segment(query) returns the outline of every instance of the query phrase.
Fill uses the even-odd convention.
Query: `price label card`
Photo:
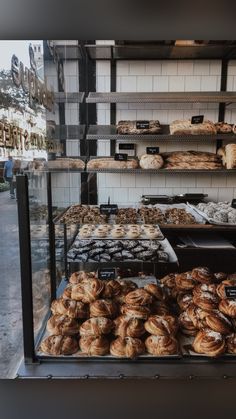
[[[193,116],[191,119],[191,124],[198,124],[203,123],[204,117],[204,115],[196,115],[198,116]]]
[[[114,158],[114,160],[119,161],[127,161],[128,157],[128,154],[124,153],[115,153]]]
[[[159,154],[159,147],[146,147],[146,154]]]
[[[233,199],[231,203],[231,206],[234,208],[236,208],[236,199]]]
[[[119,146],[119,150],[134,150],[135,148],[135,144],[133,143],[120,143]]]
[[[112,280],[116,278],[116,269],[114,268],[105,268],[103,269],[99,269],[98,272],[98,278],[101,280]]]
[[[118,210],[118,205],[116,204],[101,204],[100,207],[100,213],[105,215],[116,214]]]
[[[236,299],[236,287],[234,286],[225,286],[225,293],[227,298],[229,298]]]
[[[136,129],[149,129],[150,125],[149,121],[145,120],[139,120],[137,121],[136,122]]]

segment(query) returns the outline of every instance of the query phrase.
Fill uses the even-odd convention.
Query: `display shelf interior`
[[[86,172],[91,173],[120,173],[147,174],[158,174],[163,173],[167,174],[184,173],[192,173],[198,174],[196,173],[219,174],[234,174],[236,173],[236,169],[227,169],[221,168],[223,169],[212,169],[214,170],[208,169],[86,169]]]
[[[143,60],[166,59],[170,60],[175,59],[232,59],[236,57],[236,46],[235,42],[229,42],[227,43],[215,43],[197,45],[185,46],[150,44],[145,44],[111,45],[85,45],[86,50],[89,58],[96,60],[108,60],[112,59],[117,60]]]
[[[55,134],[52,135],[53,139],[66,140],[77,140],[84,139],[85,131],[85,125],[56,125],[55,130]]]
[[[61,59],[66,60],[78,60],[82,59],[82,53],[81,46],[79,45],[61,45],[59,40],[58,42],[57,40],[56,49]]]
[[[55,103],[82,103],[84,99],[84,92],[54,92],[54,95]]]
[[[187,103],[185,102],[194,103],[231,103],[236,102],[236,92],[209,92],[204,92],[104,92],[106,93],[98,92],[90,92],[86,98],[86,103],[160,103],[158,102],[167,103]]]
[[[116,125],[89,125],[88,131],[86,135],[86,139],[91,140],[100,140],[98,139],[107,140],[125,140],[129,141],[138,140],[147,140],[154,141],[158,140],[171,141],[195,141],[200,140],[205,141],[224,140],[228,140],[232,141],[236,140],[236,134],[228,134],[206,135],[171,135],[169,129],[169,125],[161,125],[162,130],[161,134],[127,134],[122,135],[117,133]]]

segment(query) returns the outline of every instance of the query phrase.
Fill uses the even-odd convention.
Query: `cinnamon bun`
[[[89,309],[88,305],[81,302],[82,301],[77,301],[73,300],[60,298],[61,299],[55,300],[53,301],[51,305],[51,310],[53,314],[57,314],[66,315],[71,318],[88,318],[89,313]]]
[[[207,291],[202,291],[204,292],[195,293],[193,296],[193,303],[197,306],[204,310],[213,310],[217,308],[218,307],[219,299],[217,295]]]
[[[104,288],[102,293],[102,297],[105,298],[111,298],[121,294],[122,290],[122,286],[121,285],[118,281],[114,280],[109,280],[111,281],[104,281]]]
[[[226,338],[226,344],[227,352],[231,354],[236,354],[236,333],[233,333],[229,335]]]
[[[47,324],[47,328],[48,332],[52,335],[71,335],[78,334],[79,332],[79,324],[76,320],[64,315],[57,314],[55,315],[54,315],[48,320]]]
[[[193,289],[196,284],[196,282],[193,278],[190,271],[182,273],[179,274],[176,274],[175,279],[176,285],[179,291],[189,291]]]
[[[45,353],[56,356],[61,355],[71,355],[77,352],[79,348],[78,345],[77,339],[73,338],[75,337],[60,335],[53,335],[44,339],[41,344],[39,350],[40,350]]]
[[[103,317],[94,317],[85,321],[80,327],[80,335],[83,336],[99,336],[103,335],[108,334],[110,333],[113,327],[113,323],[110,319]]]
[[[179,321],[180,329],[182,333],[188,336],[195,336],[198,332],[198,330],[194,325],[187,312],[185,311],[183,311],[179,316]]]
[[[153,298],[148,292],[141,288],[138,289],[127,294],[125,298],[125,302],[126,304],[135,305],[139,305],[143,306],[151,304],[153,300]]]
[[[219,310],[226,315],[234,319],[236,318],[236,300],[231,300],[226,298],[226,299],[221,300],[219,304]]]
[[[95,336],[82,336],[79,341],[79,345],[82,352],[88,355],[93,356],[103,356],[109,353],[109,347],[110,347],[108,339],[102,336],[97,337]]]
[[[163,336],[150,335],[145,341],[145,345],[148,353],[149,353],[156,356],[165,356],[171,355],[178,354],[179,349],[178,348],[178,344],[177,340],[173,337],[169,335]]]
[[[93,278],[83,283],[80,283],[76,285],[72,288],[71,297],[73,299],[78,301],[82,301],[84,303],[90,303],[98,299],[102,292],[104,288],[104,283],[101,281],[97,279]]]
[[[193,297],[191,293],[186,293],[184,294],[179,294],[177,297],[177,302],[181,310],[186,310],[190,304],[192,304],[193,301]]]
[[[206,328],[201,330],[200,330],[196,336],[193,342],[193,348],[196,353],[203,354],[211,357],[215,357],[220,355],[224,353],[225,351],[225,340],[221,334],[210,329]]]
[[[67,299],[71,299],[71,294],[73,286],[74,285],[71,284],[67,285],[62,294],[62,298],[66,300]]]
[[[78,284],[84,281],[84,280],[96,278],[97,276],[98,275],[94,272],[77,271],[79,272],[75,272],[70,276],[69,281],[72,284]]]
[[[110,346],[110,353],[114,356],[118,357],[135,358],[144,353],[145,351],[145,346],[143,342],[139,339],[130,337],[121,338],[123,337],[119,337],[113,341]]]
[[[176,275],[176,273],[171,273],[167,275],[161,279],[160,280],[160,281],[165,287],[170,288],[174,288],[176,285],[175,279]]]
[[[150,305],[150,309],[152,314],[160,315],[165,315],[170,313],[170,308],[166,302],[162,301],[158,301],[156,300]]]
[[[122,315],[113,321],[115,326],[113,331],[114,335],[122,337],[122,338],[127,337],[139,338],[140,337],[145,333],[145,329],[142,320],[135,318],[130,317],[123,315]]]
[[[214,331],[215,331],[224,335],[230,334],[232,331],[232,324],[228,318],[222,313],[218,310],[214,310],[216,311],[206,312],[205,322],[208,327]]]
[[[90,304],[90,316],[93,317],[109,317],[113,318],[117,313],[117,305],[112,300],[104,299],[99,299]]]
[[[178,327],[178,321],[174,316],[168,315],[159,316],[157,315],[151,315],[145,323],[144,326],[147,332],[148,332],[153,335],[163,336],[170,335],[174,335],[177,333]]]
[[[146,320],[150,314],[150,310],[148,307],[144,306],[135,305],[131,305],[123,304],[120,309],[121,313],[129,317]]]
[[[191,274],[193,279],[194,279],[198,282],[202,283],[206,283],[206,284],[210,283],[214,281],[214,274],[206,267],[198,267],[193,269]]]
[[[189,317],[193,324],[195,328],[200,329],[206,326],[205,319],[206,315],[206,311],[205,311],[198,307],[193,304],[190,304],[186,310],[186,313],[188,317]]]
[[[125,295],[132,291],[133,291],[138,288],[137,284],[134,282],[130,280],[119,279],[118,281],[121,286],[121,294]]]
[[[161,287],[155,284],[148,284],[144,286],[144,290],[148,292],[154,299],[158,300],[162,300],[164,297],[163,291]]]

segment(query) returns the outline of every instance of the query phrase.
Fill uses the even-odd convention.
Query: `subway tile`
[[[114,188],[113,191],[113,199],[114,203],[127,203],[128,201],[128,188]]]
[[[135,186],[138,187],[144,187],[146,190],[146,188],[150,187],[151,183],[151,175],[149,174],[142,173],[142,174],[135,176]]]
[[[158,174],[151,174],[150,176],[151,184],[150,182],[151,187],[156,187],[158,188],[166,185],[166,175],[164,173],[160,173]]]
[[[227,91],[233,91],[234,76],[230,75],[227,77]]]
[[[135,187],[135,175],[131,174],[121,174],[120,183],[122,188],[123,187]]]
[[[145,190],[145,189],[135,187],[137,188],[128,188],[128,202],[131,203],[139,203],[143,194]]]
[[[117,76],[125,76],[129,74],[129,62],[127,61],[117,61]]]
[[[110,76],[110,61],[97,61],[96,63],[96,67],[97,75],[100,76]]]
[[[228,73],[229,77],[230,75],[235,76],[236,74],[236,64],[230,64],[228,67]]]
[[[220,76],[221,74],[221,60],[211,60],[210,63],[210,67],[209,71],[210,75],[216,75]]]
[[[136,76],[122,76],[121,79],[121,91],[124,92],[136,92],[137,90],[137,80]]]
[[[106,177],[106,186],[111,187],[117,188],[120,187],[121,183],[121,174],[115,173],[108,173]]]
[[[196,177],[196,186],[199,187],[203,186],[208,187],[206,186],[211,187],[212,185],[212,178],[211,176],[213,175],[202,173],[204,174],[197,174]]]
[[[183,76],[173,76],[169,78],[169,91],[182,91],[180,92],[184,91],[184,87],[185,77]]]
[[[178,63],[178,75],[192,75],[193,73],[193,61],[183,61],[179,60]]]
[[[217,89],[217,76],[205,76],[205,75],[201,77],[201,91],[216,91]]]
[[[204,188],[203,191],[203,193],[208,195],[209,196],[205,199],[208,201],[212,201],[217,202],[218,200],[218,196],[219,188]]]
[[[151,76],[137,76],[137,91],[142,92],[152,92],[153,90],[153,77]]]
[[[194,69],[193,74],[196,75],[209,75],[210,69],[210,61],[208,60],[195,60],[194,63]]]
[[[226,183],[227,187],[235,187],[236,189],[236,175],[234,174],[227,174],[226,177]]]
[[[200,91],[201,79],[201,77],[199,76],[186,76],[185,79],[185,91]]]
[[[178,70],[177,61],[169,61],[165,60],[167,61],[162,61],[162,75],[166,75],[170,76],[179,74],[178,73]]]
[[[219,188],[218,196],[218,200],[221,201],[232,201],[232,200],[234,196],[234,188]]]
[[[78,66],[77,61],[71,60],[65,60],[64,63],[64,75],[65,77],[70,76],[78,76]]]
[[[221,188],[222,187],[226,187],[226,176],[223,172],[222,174],[212,174],[212,187],[217,187]]]
[[[137,119],[142,119],[146,120],[144,119],[148,120],[152,119],[153,115],[153,112],[150,110],[137,110]]]
[[[108,202],[109,196],[112,204],[114,201],[113,193],[114,189],[112,188],[99,188],[98,193],[98,198],[99,204],[106,203]]]
[[[167,76],[154,76],[153,79],[153,91],[156,92],[168,92],[169,88],[168,85],[169,81],[169,77]]]
[[[187,187],[185,188],[192,187],[196,187],[196,175],[192,174],[188,173],[190,174],[184,174],[180,175],[180,183],[181,187]]]
[[[174,189],[173,188],[159,187],[158,188],[156,192],[157,194],[162,195],[166,195],[170,196],[174,193]]]
[[[175,175],[171,174],[168,174],[167,172],[166,177],[166,185],[164,186],[169,187],[180,187],[180,175],[176,174]]]
[[[146,61],[146,75],[153,75],[153,76],[157,75],[161,75],[161,61]]]
[[[144,75],[145,73],[146,66],[145,65],[145,61],[132,61],[134,62],[130,62],[129,67],[129,74],[132,75]]]
[[[134,120],[136,119],[137,115],[137,111],[135,110],[121,110],[120,113],[120,119],[123,120],[127,119]]]

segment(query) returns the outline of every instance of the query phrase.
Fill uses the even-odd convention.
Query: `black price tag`
[[[124,153],[115,153],[114,160],[119,161],[127,161],[128,157],[128,154]]]
[[[114,268],[106,268],[102,269],[98,269],[98,279],[103,280],[112,280],[116,278],[116,269]]]
[[[118,205],[116,204],[101,204],[100,207],[100,213],[105,215],[116,214],[118,210]]]
[[[234,286],[225,286],[225,293],[227,298],[229,298],[236,299],[236,287]]]
[[[196,115],[198,116],[193,116],[191,119],[191,124],[198,124],[203,123],[204,117],[204,115]]]
[[[231,203],[232,208],[236,208],[236,199],[233,199]]]
[[[133,143],[129,143],[131,144],[127,143],[120,143],[119,146],[119,150],[134,150],[135,148],[135,144]]]
[[[146,147],[146,154],[159,154],[159,147]]]
[[[136,122],[136,129],[149,129],[150,125],[149,121],[145,120],[139,120],[137,121]]]

